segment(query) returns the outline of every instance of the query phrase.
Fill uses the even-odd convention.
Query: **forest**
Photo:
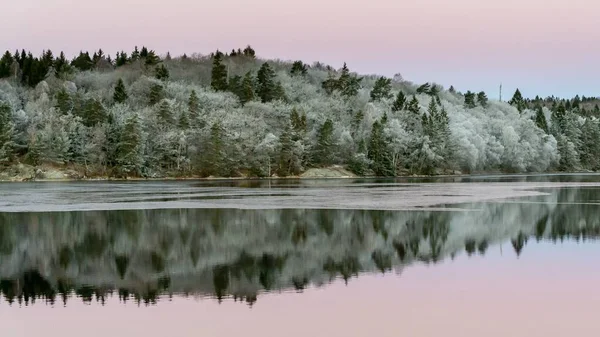
[[[525,98],[518,89],[508,102],[489,100],[485,92],[460,91],[433,83],[417,84],[404,80],[399,73],[393,77],[355,74],[345,63],[340,70],[321,63],[307,64],[301,61],[264,60],[257,57],[254,48],[248,46],[226,52],[216,51],[206,55],[161,55],[144,47],[110,56],[102,51],[81,52],[70,61],[62,52],[56,56],[49,49],[38,56],[24,50],[4,53],[0,60],[0,172],[20,164],[68,168],[81,172],[81,177],[150,178],[173,177],[278,177],[297,176],[311,168],[343,167],[359,176],[431,175],[486,172],[526,172],[595,171],[600,168],[600,110],[597,98]]]

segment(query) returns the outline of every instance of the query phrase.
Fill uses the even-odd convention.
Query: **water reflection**
[[[295,209],[277,210],[187,209],[34,213],[0,213],[0,292],[8,304],[28,305],[38,302],[67,304],[70,298],[77,297],[87,303],[94,301],[102,303],[110,296],[117,296],[123,302],[134,301],[141,305],[152,305],[173,295],[210,297],[220,301],[228,297],[252,305],[263,291],[301,291],[309,285],[322,286],[338,278],[348,281],[362,273],[399,271],[414,263],[434,264],[462,253],[483,255],[493,246],[510,240],[516,256],[525,254],[528,241],[596,240],[600,235],[600,221],[598,217],[600,190],[563,188],[549,191],[547,196],[502,202],[459,205],[465,211],[409,212],[366,210],[317,210]]]

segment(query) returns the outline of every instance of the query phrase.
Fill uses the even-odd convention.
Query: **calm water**
[[[209,183],[197,182],[75,183],[0,184],[0,324],[3,336],[402,336],[597,336],[600,330],[596,324],[600,301],[600,175],[568,176],[513,176],[452,178],[425,180],[246,181]]]

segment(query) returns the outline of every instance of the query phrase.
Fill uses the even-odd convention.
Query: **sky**
[[[487,91],[489,98],[499,98],[499,84],[503,83],[503,98],[509,99],[517,86],[528,97],[553,95],[563,97],[576,95],[600,96],[600,16],[600,1],[594,0],[363,0],[230,0],[226,1],[154,0],[137,1],[117,0],[0,0],[0,50],[26,49],[39,53],[44,49],[64,50],[69,57],[83,49],[92,51],[100,48],[112,55],[119,50],[131,51],[134,45],[144,45],[160,54],[170,51],[172,55],[199,53],[207,54],[217,49],[224,50],[252,45],[259,57],[310,62],[319,61],[340,68],[345,61],[353,72],[391,76],[399,72],[406,80],[418,83],[435,82],[447,87],[454,85],[458,90]]]

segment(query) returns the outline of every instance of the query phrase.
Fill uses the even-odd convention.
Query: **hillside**
[[[121,51],[114,59],[101,52],[82,53],[70,62],[47,51],[39,58],[25,52],[6,53],[0,61],[0,164],[9,169],[20,163],[37,167],[44,165],[78,171],[80,177],[271,177],[298,176],[309,169],[339,165],[358,175],[391,176],[413,174],[441,174],[484,171],[525,172],[595,170],[600,167],[600,128],[593,107],[583,110],[576,101],[527,100],[517,91],[510,103],[488,100],[485,93],[458,92],[432,83],[417,85],[396,76],[392,79],[373,75],[359,76],[345,66],[337,70],[327,65],[258,59],[251,47],[225,54],[217,52],[211,54],[161,58],[146,47],[128,54]]]

